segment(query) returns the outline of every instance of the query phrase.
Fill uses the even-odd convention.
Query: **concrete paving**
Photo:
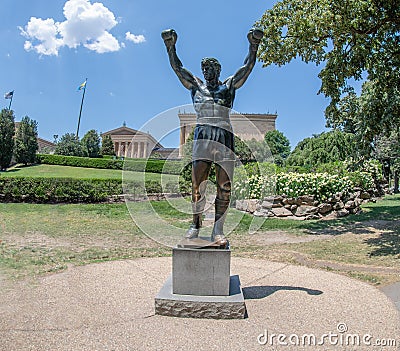
[[[398,310],[400,311],[400,282],[389,286],[386,286],[380,289],[395,303],[395,304]]]
[[[155,258],[126,261],[117,261],[72,268],[62,273],[44,277],[32,283],[21,282],[0,290],[0,350],[5,351],[114,350],[315,350],[382,350],[376,344],[397,344],[382,349],[384,350],[400,350],[400,316],[393,302],[379,290],[362,282],[329,272],[261,260],[232,258],[231,274],[239,274],[246,300],[248,318],[241,320],[208,320],[159,316],[154,314],[154,298],[171,272],[171,258]]]

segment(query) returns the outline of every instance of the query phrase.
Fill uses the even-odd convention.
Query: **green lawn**
[[[122,179],[122,170],[117,170],[88,168],[40,164],[27,167],[15,167],[10,169],[6,172],[0,172],[0,177],[4,176],[9,177],[62,177],[69,178],[92,179]],[[140,172],[129,172],[129,179],[133,181],[142,179],[144,175]],[[161,176],[160,174],[152,173],[146,173],[146,180],[159,180]],[[162,177],[164,182],[172,181],[178,177],[174,175],[164,174]]]
[[[0,269],[12,278],[29,276],[62,270],[71,264],[76,265],[108,260],[169,255],[170,249],[147,237],[133,221],[125,204],[68,204],[64,205],[0,203]],[[376,203],[370,203],[363,206],[363,213],[342,219],[326,221],[296,221],[267,219],[255,234],[249,234],[248,229],[253,217],[230,209],[227,222],[233,221],[239,224],[229,237],[234,256],[249,257],[299,264],[295,257],[299,254],[316,263],[324,261],[340,265],[355,265],[370,269],[372,273],[362,270],[342,271],[338,268],[338,272],[375,284],[400,280],[399,274],[382,274],[375,268],[386,267],[400,270],[400,195],[386,197]],[[130,203],[129,208],[135,218],[148,218],[146,225],[150,224],[150,228],[160,235],[164,233],[160,225],[160,218],[148,216],[150,206],[166,222],[184,230],[190,223],[190,215],[182,213],[182,208],[190,206],[190,199],[180,199],[167,201]],[[264,244],[269,235],[282,235],[293,238],[318,236],[322,234],[329,235],[323,240]]]

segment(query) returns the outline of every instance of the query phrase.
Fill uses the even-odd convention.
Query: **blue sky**
[[[101,0],[97,2],[90,0],[0,0],[2,19],[0,23],[0,63],[1,67],[0,94],[14,90],[13,108],[17,121],[26,115],[38,122],[40,136],[53,141],[53,136],[76,131],[82,92],[77,92],[77,88],[87,76],[88,80],[80,130],[80,136],[92,128],[102,132],[119,127],[125,121],[128,126],[138,130],[155,116],[166,110],[191,103],[190,94],[180,83],[170,67],[164,44],[160,35],[161,31],[172,27],[178,32],[177,52],[186,68],[201,77],[200,62],[203,57],[210,56],[218,58],[222,65],[221,79],[231,75],[242,65],[248,49],[247,32],[266,10],[273,5],[274,1],[244,0],[219,1],[215,0],[190,1]],[[265,68],[258,62],[247,82],[237,92],[234,109],[243,113],[278,113],[277,128],[288,137],[293,147],[302,139],[325,130],[324,110],[329,102],[321,95],[316,95],[321,84],[317,76],[321,68],[297,61],[283,67],[271,66]],[[179,144],[178,133],[160,141],[164,146],[173,147]],[[178,119],[174,111],[164,122],[172,129],[178,127]],[[9,101],[2,97],[2,107],[8,106]],[[156,130],[149,130],[153,135],[159,136]]]

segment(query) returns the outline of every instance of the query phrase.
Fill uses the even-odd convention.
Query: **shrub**
[[[176,161],[137,159],[118,160],[107,157],[101,158],[77,157],[73,156],[51,155],[37,154],[37,162],[45,164],[70,166],[90,168],[113,169],[123,169],[131,171],[143,172],[144,171],[152,173],[177,174],[180,174],[183,163],[180,161]]]
[[[86,179],[64,178],[14,177],[0,177],[0,202],[22,202],[45,203],[90,203],[106,201],[110,196],[123,194],[122,180],[118,179]],[[124,184],[125,189],[127,189],[129,194],[135,197],[147,194],[167,192],[179,192],[178,186],[173,183],[167,183],[163,189],[160,181],[151,180],[147,180],[143,182],[138,181],[126,182]],[[187,188],[180,186],[181,192],[187,192]]]
[[[24,202],[47,203],[72,202],[98,202],[106,200],[108,196],[122,194],[121,180],[109,179],[89,179],[58,178],[2,177],[0,180],[0,200],[8,202]]]
[[[124,161],[120,160],[107,159],[99,158],[79,157],[73,156],[53,155],[41,154],[37,154],[37,162],[40,163],[54,165],[58,165],[78,167],[92,168],[113,169],[122,169]]]

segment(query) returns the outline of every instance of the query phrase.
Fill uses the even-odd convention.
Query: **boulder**
[[[267,209],[271,209],[273,205],[273,202],[268,201],[264,200],[261,205],[262,208]]]
[[[264,201],[275,203],[278,203],[284,200],[283,196],[279,195],[271,195],[273,196],[269,196],[265,198],[264,197]]]
[[[323,217],[326,221],[327,220],[337,219],[338,217],[337,211],[333,211],[327,214],[327,215]]]
[[[325,214],[329,212],[333,209],[333,206],[329,203],[323,203],[318,206],[319,213],[324,214]]]
[[[290,209],[292,212],[296,210],[298,206],[299,205],[294,204],[292,205],[291,205]]]
[[[315,201],[315,197],[312,195],[304,195],[302,196],[301,196],[297,199],[302,203],[300,204],[309,205],[313,205],[314,201]]]
[[[236,200],[236,209],[240,210],[241,211],[246,211],[252,213],[253,213],[257,210],[258,200],[254,199],[245,199],[243,200]]]
[[[273,203],[272,208],[278,208],[283,207],[283,204],[280,202],[276,202],[278,203]]]
[[[296,204],[297,200],[298,199],[292,198],[284,198],[282,201],[283,204],[286,205],[292,205]]]
[[[348,196],[348,200],[351,201],[349,200],[354,200],[356,198],[356,194],[355,193],[350,193]]]
[[[357,198],[354,200],[356,207],[358,207],[362,204],[362,200],[359,198]]]
[[[247,201],[247,212],[253,213],[257,210],[258,200],[254,199],[245,200]]]
[[[295,214],[297,216],[304,216],[312,214],[316,214],[318,211],[318,207],[306,205],[301,205],[296,209]]]
[[[279,217],[283,217],[292,216],[292,212],[283,207],[279,207],[281,208],[274,208],[270,211],[276,216]]]
[[[361,199],[366,200],[371,198],[371,196],[369,192],[363,191],[365,192],[361,192],[360,197]]]
[[[333,209],[337,211],[343,209],[345,205],[344,204],[342,201],[337,202],[334,206],[333,204]]]
[[[354,209],[356,206],[355,201],[350,200],[346,202],[345,205],[345,209],[349,210],[350,209]]]
[[[247,209],[247,204],[246,200],[236,200],[235,208],[240,211],[246,211]]]
[[[348,216],[350,212],[346,209],[344,208],[337,211],[337,216],[338,218],[347,216],[347,214]]]
[[[317,220],[321,218],[318,214],[309,214],[311,215],[307,215],[305,218],[305,220]]]

